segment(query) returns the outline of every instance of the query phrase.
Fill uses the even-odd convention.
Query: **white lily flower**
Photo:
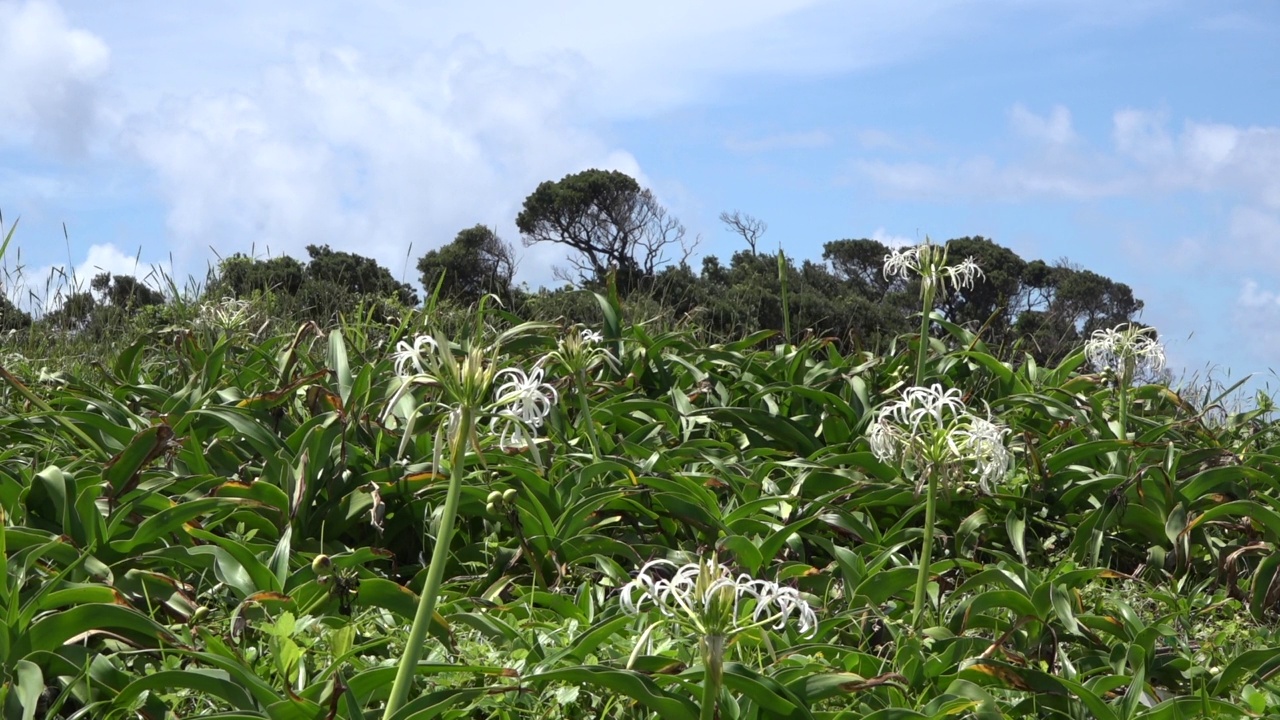
[[[529,374],[517,368],[509,368],[499,371],[495,377],[495,381],[507,376],[508,380],[497,387],[497,404],[505,406],[490,424],[492,430],[500,419],[508,421],[508,430],[501,435],[501,444],[525,448],[532,439],[526,433],[526,428],[535,429],[541,426],[544,420],[558,401],[558,393],[554,387],[543,380],[544,370],[540,367],[536,367]]]
[[[1012,459],[1004,440],[1010,429],[969,411],[959,391],[935,384],[927,388],[915,387],[904,390],[901,399],[887,403],[879,409],[868,430],[868,439],[873,455],[883,463],[899,463],[916,471],[922,483],[933,470],[941,471],[945,477],[958,480],[970,471],[978,477],[980,487],[986,492],[1006,477],[1012,467]]]
[[[419,375],[427,373],[427,352],[435,353],[438,349],[435,339],[428,335],[417,335],[411,344],[402,340],[397,343],[396,350],[393,354],[394,363],[394,370],[397,376],[404,377],[408,375]],[[410,373],[406,372],[409,368],[415,372]]]
[[[796,628],[803,636],[817,633],[817,615],[796,589],[743,574],[735,576],[727,566],[708,560],[679,566],[667,560],[656,560],[645,563],[632,581],[622,587],[621,604],[626,613],[637,614],[643,612],[647,603],[657,608],[662,615],[691,628],[704,637],[729,638],[748,629],[769,625],[776,630],[784,629],[792,617],[796,617]],[[676,569],[669,579],[657,576],[653,571],[661,565]],[[744,603],[751,607],[749,616],[741,611]]]
[[[1164,369],[1166,359],[1163,346],[1154,336],[1155,328],[1120,325],[1113,328],[1096,330],[1085,344],[1085,355],[1090,364],[1099,370],[1110,368],[1119,374],[1138,372],[1157,373]]]
[[[1009,429],[981,417],[971,416],[967,425],[962,424],[951,431],[947,436],[949,445],[956,456],[971,459],[976,469],[981,490],[990,494],[994,484],[1003,480],[1012,468],[1012,457],[1004,442],[1005,436],[1011,433]]]
[[[196,321],[196,326],[214,330],[221,330],[228,333],[232,333],[246,328],[252,322],[256,320],[256,313],[251,302],[230,297],[224,297],[216,301],[210,301],[201,305]]]
[[[603,342],[603,336],[600,332],[592,330],[588,328],[583,328],[580,333],[580,336],[583,341],[589,344],[593,344]]]
[[[914,276],[920,277],[925,288],[934,288],[940,296],[945,296],[949,285],[951,290],[973,287],[976,277],[986,277],[979,265],[969,256],[956,266],[946,266],[946,249],[927,242],[911,248],[892,250],[884,257],[883,272],[886,279],[896,276],[908,281]]]

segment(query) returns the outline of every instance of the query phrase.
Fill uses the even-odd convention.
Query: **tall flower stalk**
[[[384,720],[390,720],[406,702],[437,604],[450,549],[466,466],[468,446],[481,452],[476,431],[478,417],[498,405],[516,416],[528,409],[530,423],[541,423],[540,410],[549,409],[550,400],[540,394],[544,388],[539,379],[529,387],[529,377],[515,370],[498,370],[498,352],[505,338],[543,326],[528,323],[508,331],[486,348],[475,342],[483,332],[479,318],[472,343],[462,348],[461,359],[456,358],[449,342],[442,337],[419,336],[411,343],[399,342],[394,358],[396,371],[403,382],[391,399],[384,416],[390,415],[415,385],[436,388],[436,399],[422,405],[409,415],[405,428],[406,435],[412,432],[413,421],[423,410],[433,407],[444,410],[447,420],[436,429],[435,464],[439,469],[445,447],[449,450],[448,483],[445,502],[420,599],[384,712]],[[496,404],[490,401],[496,379],[503,373],[513,375],[512,381],[504,385]]]
[[[1110,329],[1102,329],[1095,331],[1085,345],[1085,357],[1099,371],[1111,373],[1115,378],[1117,397],[1117,437],[1121,440],[1128,440],[1129,392],[1137,373],[1154,374],[1163,370],[1166,362],[1164,347],[1156,340],[1154,328],[1122,324]],[[1128,475],[1127,457],[1122,452],[1118,459],[1118,470],[1121,475]]]
[[[931,316],[935,301],[944,299],[949,290],[954,291],[963,288],[972,288],[976,277],[986,277],[971,256],[956,265],[947,265],[948,248],[933,245],[927,237],[925,243],[914,247],[892,251],[884,257],[883,272],[886,279],[897,277],[908,281],[915,276],[920,278],[922,311],[919,338],[919,350],[916,358],[915,386],[923,385],[927,360],[929,331],[931,324]]]
[[[937,497],[941,481],[957,485],[968,477],[976,476],[979,490],[989,492],[1007,476],[1013,461],[1004,443],[1007,428],[969,411],[958,390],[935,384],[930,387],[913,387],[904,391],[902,397],[881,407],[871,425],[868,436],[872,452],[882,462],[900,464],[905,474],[915,476],[918,491],[922,484],[927,488],[923,540],[914,597],[913,624],[919,629],[926,600],[935,531]]]
[[[783,630],[794,615],[800,635],[816,634],[817,616],[797,590],[743,574],[735,576],[728,567],[710,558],[681,566],[666,560],[656,560],[645,564],[632,581],[622,587],[621,602],[624,610],[633,614],[644,613],[648,605],[656,607],[663,618],[645,629],[645,637],[662,622],[670,622],[696,637],[704,669],[701,711],[701,720],[712,720],[717,717],[717,709],[722,686],[725,650],[734,637],[749,630],[770,625],[775,630]],[[668,579],[656,570],[664,567],[674,569]]]
[[[600,457],[600,444],[588,402],[588,373],[604,363],[617,367],[618,359],[604,346],[602,333],[585,328],[572,328],[559,342],[556,348],[541,359],[538,364],[546,366],[557,365],[573,379],[580,417],[586,429],[586,435],[594,457]]]

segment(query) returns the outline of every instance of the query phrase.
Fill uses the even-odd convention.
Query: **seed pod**
[[[319,577],[326,577],[332,573],[332,560],[328,555],[320,554],[313,559],[312,566],[313,572]]]
[[[202,621],[208,616],[210,609],[206,606],[200,606],[195,609],[190,618],[190,623],[193,625]]]
[[[498,513],[497,506],[491,502],[486,504],[486,512],[492,515],[497,515]]]
[[[499,490],[494,490],[487,495],[487,503],[491,505],[499,505],[503,500],[503,495]]]
[[[509,488],[502,493],[502,498],[503,502],[510,504],[516,500],[517,494],[517,490],[514,488]]]

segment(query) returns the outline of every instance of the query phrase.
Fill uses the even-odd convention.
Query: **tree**
[[[757,253],[757,244],[768,228],[767,223],[750,215],[735,210],[731,212],[721,212],[719,216],[720,221],[731,231],[741,236],[748,245],[753,255]]]
[[[256,291],[262,293],[274,292],[289,296],[296,295],[304,282],[306,268],[301,262],[287,255],[260,261],[242,254],[237,253],[219,262],[217,279],[210,283],[210,294],[223,294],[238,298],[250,296]]]
[[[1096,330],[1134,322],[1144,306],[1143,301],[1135,298],[1129,286],[1073,265],[1064,259],[1051,266],[1039,260],[1028,263],[1024,273],[1022,290],[1016,300],[1019,310],[1012,333],[1029,345],[1025,349],[1038,359],[1048,362],[1060,360],[1073,351]]]
[[[95,276],[90,283],[91,288],[102,295],[106,303],[113,307],[132,312],[144,307],[164,304],[165,298],[161,292],[147,286],[132,276],[124,275],[114,276],[109,272],[104,272]]]
[[[11,330],[16,330],[28,328],[32,325],[32,319],[30,315],[10,301],[6,295],[0,294],[0,331],[7,332]]]
[[[824,243],[823,259],[830,264],[834,273],[855,288],[858,293],[870,298],[882,298],[895,285],[895,280],[886,277],[883,271],[884,260],[889,251],[888,247],[878,241],[867,239],[844,239]]]
[[[582,282],[602,282],[611,271],[616,271],[620,290],[633,289],[654,276],[656,269],[670,260],[668,254],[677,248],[681,253],[680,262],[686,261],[693,250],[693,243],[686,243],[684,226],[664,209],[650,190],[644,189],[631,177],[621,172],[593,169],[564,177],[561,181],[544,181],[526,199],[516,221],[526,247],[543,241],[563,244],[573,250],[568,260]]]
[[[311,259],[305,270],[308,280],[332,283],[355,295],[373,295],[381,297],[391,296],[405,306],[417,305],[419,297],[410,285],[396,281],[389,271],[378,264],[374,259],[342,251],[334,251],[328,245],[320,246],[310,245],[306,249]]]
[[[441,291],[442,296],[466,303],[476,302],[486,294],[492,293],[502,298],[509,298],[516,266],[513,247],[500,238],[494,230],[483,225],[477,225],[459,232],[453,241],[435,250],[431,250],[418,261],[417,267],[421,274],[422,285],[428,293],[433,292],[443,273],[444,280]]]

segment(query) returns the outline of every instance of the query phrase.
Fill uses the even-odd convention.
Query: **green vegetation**
[[[13,324],[0,341],[0,552],[7,568],[0,589],[0,704],[5,718],[797,718],[1168,718],[1265,716],[1280,709],[1280,427],[1265,396],[1253,409],[1224,411],[1223,397],[1177,391],[1160,381],[1160,349],[1150,329],[1122,328],[1141,305],[1124,286],[1080,269],[1026,261],[982,238],[892,252],[868,240],[828,243],[825,265],[745,250],[724,267],[711,257],[698,275],[681,265],[649,269],[617,263],[582,289],[533,292],[510,286],[509,248],[482,226],[468,230],[418,265],[433,295],[421,309],[410,289],[367,258],[311,247],[310,260],[227,258],[202,293],[152,293],[119,276],[95,278],[81,303]]]

